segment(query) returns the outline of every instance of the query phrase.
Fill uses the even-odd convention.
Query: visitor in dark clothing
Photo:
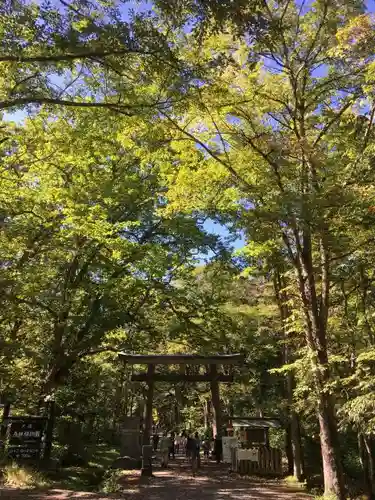
[[[175,458],[175,433],[173,432],[172,431],[170,435],[171,443],[169,453],[169,459],[172,455],[173,461]]]
[[[193,438],[189,435],[187,436],[186,449],[186,455],[189,460],[192,456],[195,444],[195,442]]]
[[[222,459],[223,448],[222,445],[222,440],[220,436],[216,435],[215,437],[214,444],[214,452],[217,464],[218,463],[220,463]]]
[[[191,446],[190,444],[191,449],[191,453],[190,458],[192,469],[192,470],[194,477],[196,473],[199,466],[199,450],[200,452],[199,443],[199,437],[198,440],[195,438],[191,438]]]
[[[156,432],[156,434],[154,434],[152,440],[153,438],[153,448],[155,452],[157,451],[159,442],[159,436]]]
[[[200,468],[201,463],[200,462],[200,454],[201,442],[198,434],[196,431],[194,438],[195,444],[195,448],[197,460],[197,468]]]
[[[204,457],[208,459],[210,454],[211,446],[210,442],[207,438],[203,443],[203,445]]]

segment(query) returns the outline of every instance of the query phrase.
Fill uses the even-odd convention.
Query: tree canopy
[[[49,1],[15,0],[0,5],[0,109],[4,112],[0,125],[1,181],[0,185],[1,387],[3,398],[11,396],[21,409],[35,411],[39,400],[53,394],[61,408],[79,415],[102,408],[91,422],[102,433],[115,429],[123,414],[142,413],[143,385],[131,385],[129,368],[120,366],[115,355],[120,350],[136,353],[243,353],[247,362],[236,370],[235,382],[221,392],[225,415],[266,414],[279,417],[287,430],[288,468],[299,480],[323,473],[324,493],[344,500],[355,476],[357,489],[374,496],[375,425],[374,224],[374,21],[364,2],[340,0],[292,1],[156,1],[138,12],[125,1]],[[209,389],[198,383],[188,392],[162,384],[156,398],[156,419],[165,426],[209,426]],[[212,221],[231,234],[229,239],[210,231]],[[239,251],[232,248],[239,236],[245,243]],[[350,456],[342,452],[346,442],[350,442]]]

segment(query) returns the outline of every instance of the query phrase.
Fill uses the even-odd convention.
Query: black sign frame
[[[3,425],[7,426],[7,436],[6,455],[11,459],[18,461],[32,461],[36,462],[41,459],[42,447],[42,443],[45,436],[47,421],[47,417],[37,416],[11,416],[3,420]]]

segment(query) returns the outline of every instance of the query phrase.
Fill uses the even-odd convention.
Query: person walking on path
[[[201,464],[200,456],[201,442],[198,432],[196,432],[194,438],[195,442],[195,446],[197,455],[197,468],[200,468]]]
[[[214,452],[216,460],[216,461],[219,465],[220,461],[221,463],[223,450],[222,444],[222,440],[220,436],[216,435],[215,437],[214,444]]]
[[[154,434],[152,439],[153,441],[153,446],[154,452],[156,452],[158,448],[159,439],[159,434],[155,432],[155,434]]]
[[[170,459],[172,455],[173,461],[175,458],[175,433],[173,432],[171,432],[170,437],[170,443],[169,456]]]
[[[200,449],[199,444],[199,437],[198,440],[195,438],[191,438],[190,441],[190,453],[192,470],[193,476],[195,476],[199,465],[199,453]],[[197,436],[197,432],[195,435]]]
[[[209,459],[209,455],[211,450],[211,445],[209,440],[208,439],[204,440],[204,441],[202,445],[204,456],[207,459]]]
[[[177,455],[183,453],[183,447],[184,439],[183,435],[179,436],[177,434],[175,441],[175,452]]]
[[[181,453],[185,455],[186,457],[187,440],[186,434],[185,431],[184,431],[181,436]]]
[[[192,457],[192,454],[194,446],[194,440],[188,433],[187,437],[186,446],[186,456],[189,461],[191,461]]]
[[[162,437],[160,442],[161,462],[161,466],[165,468],[168,466],[171,439],[167,435],[167,433],[164,433],[163,437]]]

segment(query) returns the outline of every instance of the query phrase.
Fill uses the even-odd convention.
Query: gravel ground
[[[110,498],[114,500],[258,500],[305,500],[313,498],[308,495],[294,491],[272,480],[261,480],[253,478],[248,479],[229,474],[225,466],[219,467],[213,464],[203,464],[203,467],[194,478],[187,465],[181,462],[173,464],[166,470],[155,469],[153,478],[141,479],[137,477],[126,476],[124,480],[124,491],[119,494],[111,495],[103,495],[90,493],[53,489],[42,491],[33,491],[0,489],[0,499],[13,500],[104,500]]]

